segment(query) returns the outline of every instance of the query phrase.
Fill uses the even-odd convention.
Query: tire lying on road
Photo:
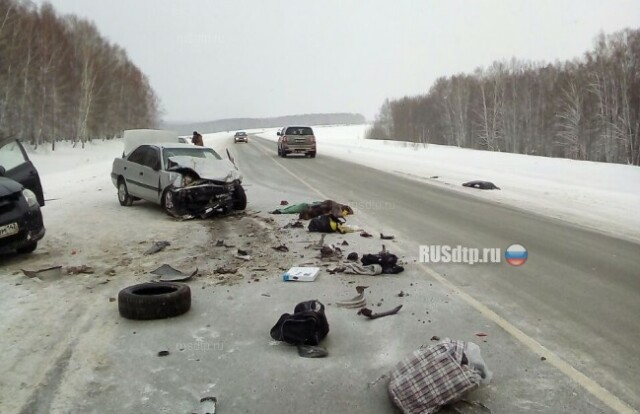
[[[126,319],[143,320],[160,319],[174,317],[185,313],[190,309],[191,303],[191,294],[189,286],[180,283],[168,282],[151,282],[130,286],[121,290],[118,296],[118,306],[120,315]]]

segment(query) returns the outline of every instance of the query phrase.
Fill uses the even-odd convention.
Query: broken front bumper
[[[205,183],[192,185],[185,187],[170,189],[172,196],[173,206],[167,208],[168,211],[175,216],[197,216],[205,218],[216,213],[225,213],[229,212],[233,209],[234,193],[234,186],[232,183],[228,184],[221,184]]]

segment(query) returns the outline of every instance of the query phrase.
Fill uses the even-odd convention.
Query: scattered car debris
[[[323,260],[338,260],[342,258],[342,250],[338,247],[325,245],[321,248],[320,253],[320,258]]]
[[[285,206],[289,205],[289,202],[286,200],[281,200],[280,203],[281,206]]]
[[[366,254],[362,256],[361,261],[363,265],[379,264],[383,268],[382,273],[389,274],[396,274],[401,273],[405,268],[397,264],[398,260],[398,257],[386,250],[384,244],[382,247],[382,251],[376,254]]]
[[[360,236],[365,238],[369,238],[374,237],[371,234],[365,231],[362,231],[360,234]]]
[[[215,414],[216,412],[217,402],[217,398],[215,397],[205,397],[200,400],[200,401],[202,408],[202,413],[205,414]]]
[[[221,266],[217,268],[216,268],[214,272],[218,274],[234,274],[239,270],[236,268],[229,267],[225,266]]]
[[[349,243],[345,240],[340,244],[344,246],[349,246]]]
[[[489,335],[483,332],[478,332],[474,334],[476,335],[475,336],[481,337],[485,337]]]
[[[267,297],[271,297],[271,295],[266,293],[262,293],[261,296]]]
[[[347,257],[347,260],[352,261],[358,261],[359,257],[357,253],[355,252],[351,252],[353,253],[349,253]]]
[[[485,190],[492,190],[496,189],[499,190],[501,189],[494,184],[494,183],[487,181],[476,180],[474,181],[470,181],[462,184],[462,186],[468,187]]]
[[[159,351],[157,355],[160,357],[168,356],[170,353],[169,351],[165,350],[161,351]]]
[[[282,244],[281,245],[273,247],[271,248],[273,249],[280,252],[289,252],[289,248],[286,245]]]
[[[380,233],[380,238],[383,240],[393,240],[396,238],[392,235],[385,235],[382,233]]]
[[[397,294],[398,297],[402,297],[409,296],[409,294],[404,292],[404,291],[401,290],[400,293]]]
[[[433,336],[429,339],[432,341],[439,341],[440,339],[440,337],[436,335]]]
[[[345,267],[343,266],[335,266],[337,267],[327,268],[327,272],[330,274],[342,273],[345,271]]]
[[[285,229],[294,228],[304,228],[304,224],[300,221],[296,221],[291,223],[286,224],[283,228]]]
[[[93,274],[95,270],[91,267],[86,265],[81,265],[79,266],[71,266],[66,268],[66,273],[69,274]]]
[[[363,315],[369,318],[370,319],[376,319],[382,317],[396,314],[403,306],[404,305],[400,305],[390,310],[385,312],[375,313],[368,308],[363,308],[358,311],[358,315]]]
[[[24,275],[30,278],[37,278],[42,280],[51,279],[55,279],[59,278],[62,274],[62,266],[55,266],[47,268],[40,269],[33,271],[29,270],[21,269]]]
[[[305,358],[323,358],[328,356],[328,352],[325,347],[306,345],[298,345],[297,347],[298,351],[298,355]]]
[[[109,300],[109,302],[115,302],[116,300],[116,298],[112,297],[110,297]]]
[[[233,257],[246,261],[248,261],[252,260],[252,256],[248,255],[241,255],[237,254]]]
[[[431,179],[437,179],[440,177],[436,175],[428,177]]]
[[[238,249],[237,251],[237,255],[242,256],[246,256],[250,255],[250,251],[241,249]]]
[[[223,239],[220,239],[219,241],[218,239],[215,246],[218,247],[224,247],[225,243]]]
[[[159,252],[163,250],[167,247],[170,246],[170,242],[166,241],[157,241],[153,243],[153,245],[143,254],[146,255],[151,255]]]
[[[121,290],[118,295],[118,304],[119,312],[121,316],[128,319],[141,320],[162,319],[177,316],[185,313],[191,308],[191,292],[188,285],[180,283],[168,282],[156,282],[152,283],[146,283],[130,286]]]
[[[348,300],[344,301],[340,301],[336,302],[337,307],[354,308],[360,308],[366,306],[366,300],[364,297],[364,293],[368,286],[357,286],[356,291],[358,295]]]
[[[189,273],[185,273],[179,270],[178,270],[167,264],[163,264],[163,265],[152,271],[150,273],[160,276],[159,282],[182,282],[190,280],[194,276],[198,273],[197,267],[193,272]]]

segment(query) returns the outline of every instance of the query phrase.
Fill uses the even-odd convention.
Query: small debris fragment
[[[374,237],[371,234],[365,231],[362,231],[360,234],[361,237],[369,238]]]
[[[344,246],[348,246],[349,244],[345,239],[341,244]]]
[[[285,206],[289,204],[287,200],[281,200],[280,203],[281,206]]]
[[[404,297],[405,295],[406,294],[402,291],[396,295],[399,297]]]
[[[93,274],[95,270],[91,267],[86,265],[82,265],[80,266],[75,266],[67,267],[67,271],[66,269],[67,274],[82,274],[80,273],[87,274]]]
[[[236,273],[238,269],[236,268],[232,268],[224,266],[223,266],[216,268],[214,272],[218,274],[234,274]]]
[[[262,293],[261,296],[267,297],[271,297],[271,295],[266,293]]]
[[[395,237],[392,235],[385,235],[381,233],[380,234],[380,238],[384,240],[393,240]]]
[[[436,335],[433,336],[429,339],[432,341],[439,341],[440,339],[440,337]]]
[[[289,252],[289,248],[286,245],[282,244],[281,245],[273,247],[271,248],[273,249],[280,252]]]
[[[214,246],[219,247],[223,247],[224,245],[224,240],[220,239],[222,240],[217,240],[216,245]]]
[[[167,247],[170,246],[170,242],[166,241],[157,241],[153,243],[153,245],[143,254],[146,255],[151,255],[159,252],[163,250]]]
[[[159,357],[167,356],[171,353],[169,351],[165,350],[161,351],[159,351],[158,354]]]
[[[239,249],[237,251],[237,255],[242,256],[247,256],[251,253],[247,250]]]
[[[489,335],[483,332],[478,332],[474,334],[479,337],[485,337]]]
[[[109,302],[115,302],[116,300],[116,298],[112,297],[110,297],[109,300]]]
[[[358,311],[358,315],[363,315],[369,318],[370,319],[374,319],[382,317],[396,314],[401,309],[403,305],[400,305],[395,308],[391,310],[385,312],[375,313],[366,307],[361,309]]]
[[[249,261],[253,259],[252,258],[250,255],[238,255],[240,254],[234,256],[234,257],[245,261]]]

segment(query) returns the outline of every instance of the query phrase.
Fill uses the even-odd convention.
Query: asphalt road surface
[[[472,193],[479,190],[469,189],[469,195],[324,156],[320,150],[316,159],[277,157],[275,143],[254,137],[248,145],[239,144],[234,147],[244,174],[253,182],[276,192],[298,195],[310,194],[317,199],[325,197],[354,205],[359,222],[396,236],[402,242],[398,246],[408,258],[419,259],[419,245],[443,245],[473,247],[499,247],[503,253],[507,246],[516,243],[527,247],[529,258],[525,265],[516,268],[507,264],[430,264],[421,266],[425,278],[435,276],[449,287],[457,287],[470,303],[512,334],[516,342],[532,352],[550,356],[553,367],[577,384],[615,410],[640,409],[640,321],[640,245],[581,228],[568,223],[475,198]]]

